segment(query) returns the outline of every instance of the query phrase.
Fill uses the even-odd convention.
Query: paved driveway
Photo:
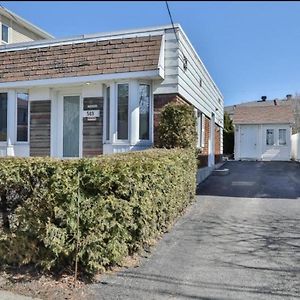
[[[230,169],[230,176],[211,176],[200,185],[196,201],[176,224],[172,231],[164,236],[149,258],[144,258],[140,267],[129,269],[116,275],[105,275],[100,283],[93,286],[94,299],[258,299],[300,299],[300,165],[295,163],[268,162],[228,162],[225,166]]]

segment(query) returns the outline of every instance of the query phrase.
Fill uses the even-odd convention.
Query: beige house
[[[0,45],[4,45],[6,44],[28,42],[37,40],[52,39],[53,36],[22,18],[14,13],[6,9],[7,8],[0,7],[0,28],[1,26],[0,35]]]

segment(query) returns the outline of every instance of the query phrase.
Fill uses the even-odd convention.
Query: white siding
[[[205,114],[210,117],[213,112],[215,116],[215,122],[223,128],[223,96],[216,87],[210,76],[189,42],[183,32],[179,32],[180,50],[178,72],[178,79],[179,85],[178,89],[180,94]],[[187,69],[184,71],[183,62],[184,55],[187,59]],[[202,86],[200,86],[200,77],[202,81]]]
[[[164,80],[158,81],[154,84],[154,94],[159,94],[178,93],[198,109],[210,118],[213,112],[216,117],[215,119],[217,124],[223,127],[223,97],[213,81],[211,77],[192,46],[183,32],[177,26],[177,36],[179,40],[179,45],[178,43],[173,29],[165,29],[165,59]],[[187,70],[184,70],[183,65],[183,59],[184,55],[187,59]],[[202,85],[200,87],[200,77],[202,81]]]

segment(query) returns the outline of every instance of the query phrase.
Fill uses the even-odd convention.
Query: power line
[[[179,43],[179,39],[178,39],[176,30],[174,24],[172,16],[170,10],[168,3],[168,1],[165,1],[168,12],[170,19],[174,32],[177,42]]]

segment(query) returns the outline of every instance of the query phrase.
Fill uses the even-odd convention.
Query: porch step
[[[220,176],[224,176],[229,174],[229,169],[225,168],[226,169],[217,169],[212,171],[212,174],[215,175]]]

